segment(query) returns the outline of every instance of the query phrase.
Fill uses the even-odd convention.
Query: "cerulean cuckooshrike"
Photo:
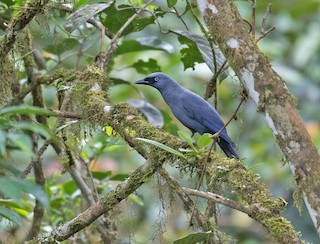
[[[209,133],[214,134],[220,130],[224,125],[224,123],[215,108],[212,107],[208,102],[198,95],[184,88],[174,80],[164,73],[156,72],[147,76],[143,79],[136,82],[136,84],[142,84],[151,86],[159,90],[162,96],[172,111],[175,116],[180,122],[191,130],[193,134],[197,132],[200,134]],[[238,159],[240,158],[235,150],[235,145],[227,133],[225,128],[220,134],[217,142],[226,155],[230,158],[234,157]]]

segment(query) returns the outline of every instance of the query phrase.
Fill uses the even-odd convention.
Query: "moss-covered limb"
[[[14,64],[14,62],[7,57],[3,58],[0,58],[0,68],[1,66],[0,73],[0,108],[6,105],[16,94],[19,91],[18,74],[19,73]]]
[[[273,201],[271,193],[259,179],[257,175],[250,172],[238,161],[234,160],[215,160],[214,157],[208,169],[208,173],[212,178],[210,184],[212,185],[216,184],[216,188],[224,189],[228,189],[229,192],[233,192],[239,200],[241,202],[247,203],[246,212],[249,216],[264,226],[274,241],[281,243],[301,243],[300,236],[294,229],[291,224],[280,215],[283,211],[286,203],[281,197]]]
[[[208,169],[208,174],[215,183],[210,182],[210,184],[216,184],[218,188],[224,185],[231,186],[240,198],[252,207],[251,216],[265,227],[273,239],[282,243],[289,240],[296,242],[300,242],[299,235],[285,219],[280,216],[285,203],[282,199],[272,200],[271,194],[263,183],[259,181],[257,176],[246,169],[240,161],[228,159],[224,157],[222,158],[216,154],[212,156]],[[151,155],[145,153],[145,145],[134,140],[134,137],[143,137],[161,142],[173,148],[179,148],[182,143],[173,136],[166,133],[151,125],[142,118],[137,111],[126,104],[119,104],[112,107],[107,116],[107,123],[113,127],[124,139],[130,134],[130,139],[135,144],[131,145],[139,152],[143,152],[143,156],[147,157]],[[205,159],[190,158],[188,161],[183,161],[183,164],[198,168]],[[276,230],[282,230],[288,234],[278,236]],[[167,156],[173,159],[169,162],[176,162],[176,158],[167,154]],[[164,158],[160,153],[154,155]],[[272,222],[268,219],[273,219],[272,225],[268,225]],[[265,211],[255,211],[259,209]]]
[[[58,69],[60,70],[54,70],[52,74],[48,75],[37,74],[32,81],[32,82],[19,93],[9,101],[6,105],[7,106],[15,105],[21,103],[25,97],[26,96],[37,86],[41,84],[47,84],[47,85],[51,84],[56,81],[62,79],[66,80],[71,81],[75,76],[73,71],[62,69]]]
[[[166,161],[163,159],[162,161],[155,159],[148,159],[143,165],[139,167],[132,173],[129,176],[125,181],[121,183],[113,190],[107,193],[103,198],[83,212],[76,217],[64,224],[55,229],[48,235],[43,235],[38,238],[38,243],[54,243],[65,240],[74,234],[88,226],[95,221],[98,217],[114,208],[121,201],[126,198],[145,182],[149,181],[149,179],[162,165]]]
[[[20,8],[20,9],[17,15],[10,21],[6,30],[6,35],[1,39],[0,44],[0,55],[1,59],[5,57],[11,49],[12,49],[15,42],[19,33],[36,15],[37,14],[42,11],[45,6],[49,1],[50,0],[35,0],[31,1],[27,1],[26,5]]]
[[[320,182],[318,175],[320,171],[320,156],[310,137],[296,108],[292,96],[287,89],[285,83],[277,73],[272,68],[267,58],[260,51],[248,31],[247,25],[242,19],[233,0],[219,1],[221,0],[197,0],[198,6],[212,36],[225,56],[229,64],[233,69],[248,92],[249,96],[255,101],[259,111],[264,117],[277,140],[280,147],[292,169],[296,179],[298,191],[302,192],[301,197],[303,194],[310,215],[319,234],[320,234],[320,192],[319,188]]]
[[[106,123],[111,126],[127,141],[140,153],[144,156],[146,156],[146,147],[145,143],[133,139],[136,137],[144,138],[154,140],[158,142],[162,143],[172,148],[177,149],[182,146],[182,141],[176,137],[154,126],[149,123],[139,114],[137,109],[131,107],[127,104],[123,103],[123,104],[114,105],[111,109],[106,116]],[[162,156],[173,156],[167,153],[165,154],[162,150]]]

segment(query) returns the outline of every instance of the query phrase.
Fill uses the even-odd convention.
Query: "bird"
[[[200,96],[183,87],[177,82],[169,76],[161,72],[156,72],[148,75],[144,78],[135,82],[137,84],[147,85],[155,88],[158,90],[176,118],[185,126],[191,130],[192,136],[197,132],[201,135],[205,133],[215,134],[222,128],[224,127],[224,122],[214,107],[208,102]],[[217,142],[228,158],[233,158],[240,159],[235,149],[235,145],[227,133],[225,127],[218,136]]]

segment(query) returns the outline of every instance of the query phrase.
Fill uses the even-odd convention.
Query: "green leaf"
[[[180,138],[184,141],[188,143],[188,145],[193,146],[193,141],[191,136],[187,133],[183,131],[179,130],[177,132]]]
[[[161,71],[160,67],[157,63],[157,60],[151,58],[150,57],[148,61],[138,60],[137,62],[130,66],[129,67],[135,68],[138,73],[141,73],[146,75],[154,72],[158,72]]]
[[[9,142],[8,145],[15,147],[16,150],[20,150],[26,153],[30,156],[34,157],[35,155],[32,146],[31,140],[30,138],[27,134],[21,133],[10,132],[7,136],[8,142]]]
[[[45,139],[54,139],[55,137],[55,135],[45,126],[41,124],[38,124],[26,122],[20,122],[15,125],[15,128],[23,130],[28,130],[33,132],[37,134],[39,134],[45,137],[47,138]]]
[[[137,204],[141,206],[145,206],[144,205],[143,199],[138,196],[134,194],[130,194],[129,196],[130,197],[128,198]]]
[[[51,116],[55,116],[57,115],[53,112],[49,110],[43,108],[25,105],[21,105],[17,106],[14,106],[6,107],[0,110],[0,115],[9,115],[13,114],[28,115],[38,115]]]
[[[205,147],[211,143],[212,141],[212,136],[211,138],[210,134],[206,133],[202,135],[198,138],[197,143],[197,145],[200,147]]]
[[[100,180],[102,180],[108,178],[112,175],[112,171],[92,171],[92,174],[93,178]]]
[[[189,68],[194,66],[191,66],[192,60],[188,60],[187,57],[194,59],[193,63],[194,62],[201,62],[205,61],[205,62],[213,73],[215,71],[213,54],[212,53],[212,49],[207,39],[202,36],[194,34],[194,33],[184,30],[175,29],[170,31],[179,35],[179,37],[183,37],[186,38],[194,44],[192,44],[184,39],[178,38],[181,44],[187,44],[190,50],[186,50],[182,49],[181,52],[184,61],[187,62]],[[221,67],[225,60],[225,59],[219,48],[216,46],[214,46],[214,52],[216,56],[216,60],[217,62],[218,68]],[[201,60],[199,56],[199,54],[201,56]],[[188,57],[190,56],[189,55],[194,55],[192,56]],[[192,54],[192,52],[196,53]],[[185,68],[186,70],[186,65]]]
[[[170,8],[174,7],[177,3],[177,0],[167,0],[167,4],[169,8]]]
[[[101,23],[113,33],[116,33],[127,21],[131,16],[135,14],[135,12],[130,5],[120,5],[116,7],[116,6],[117,5],[113,4],[112,5],[103,11],[100,15],[100,19]],[[143,18],[139,17],[138,17],[132,22],[127,27],[124,31],[123,30],[122,36],[128,35],[130,33],[139,31],[151,24],[154,24],[155,18],[164,14],[164,12],[155,13],[155,14],[151,16]],[[107,16],[102,16],[105,15]]]
[[[197,47],[195,43],[187,38],[183,37],[184,36],[179,36],[178,39],[181,45],[187,45],[187,47],[183,48],[180,50],[181,56],[181,61],[183,62],[184,66],[184,70],[188,69],[186,68],[190,68],[194,69],[195,64],[198,63],[203,63],[204,61],[202,56]]]
[[[4,156],[5,156],[6,152],[6,133],[2,130],[0,130],[0,158]]]
[[[49,205],[48,197],[47,196],[43,189],[39,186],[31,182],[26,181],[18,178],[10,177],[0,177],[0,185],[4,186],[6,187],[0,187],[0,192],[1,192],[6,196],[13,199],[17,204],[21,205],[22,195],[22,193],[28,193],[32,194],[36,198],[46,207],[50,206]]]
[[[112,5],[103,11],[100,15],[100,20],[103,25],[109,30],[113,33],[116,33],[126,22],[134,13],[130,5],[119,5],[117,8],[114,2]]]
[[[0,216],[1,216],[18,225],[22,225],[22,220],[19,215],[15,212],[7,208],[0,206]]]
[[[31,212],[32,210],[32,208],[28,206],[29,205],[23,203],[22,206],[21,206],[12,200],[10,199],[0,199],[0,206],[7,207],[5,208],[10,208],[19,209],[27,212]]]
[[[15,176],[19,176],[21,173],[21,171],[14,167],[10,164],[3,161],[0,161],[0,167],[3,169],[5,169],[15,175]]]
[[[77,10],[73,13],[67,18],[67,22],[64,26],[65,30],[71,33],[77,28],[88,21],[91,18],[98,13],[109,7],[113,2],[111,1],[107,3],[102,3],[86,5],[81,8]]]
[[[211,231],[207,231],[209,232],[200,232],[193,234],[191,234],[183,238],[177,240],[172,243],[176,244],[193,244],[200,243],[202,242],[207,243],[208,239],[212,238],[213,234]]]
[[[170,43],[166,42],[155,36],[147,36],[145,37],[141,37],[134,40],[127,40],[123,41],[121,45],[116,49],[115,55],[119,55],[131,52],[145,51],[150,50],[158,50],[165,51],[169,53],[172,53],[174,49],[172,45]]]
[[[65,183],[62,185],[63,189],[63,192],[67,194],[68,195],[72,195],[78,188],[74,181],[72,180],[70,181],[69,181]]]
[[[127,174],[117,174],[112,176],[111,175],[110,180],[117,181],[123,181],[127,178],[128,178],[129,175]]]
[[[113,134],[114,129],[113,131],[113,127],[109,126],[106,126],[105,128],[107,136],[111,137]]]
[[[123,145],[110,145],[112,146],[108,146],[106,147],[107,151],[111,152],[112,151],[117,151],[123,148]]]
[[[153,145],[162,149],[168,152],[180,157],[184,159],[186,159],[186,157],[180,152],[176,150],[161,143],[151,140],[143,138],[135,138],[135,139],[143,141]]]

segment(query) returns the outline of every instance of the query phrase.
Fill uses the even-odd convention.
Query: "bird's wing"
[[[219,131],[224,125],[223,121],[216,110],[207,102],[204,100],[199,96],[195,94],[190,92],[188,95],[182,95],[181,98],[182,105],[185,112],[189,117],[190,118],[195,120],[203,125],[209,129],[211,133],[215,133]],[[221,137],[225,140],[232,143],[233,144],[232,140],[231,140],[226,131],[227,130],[223,130],[220,134]]]

